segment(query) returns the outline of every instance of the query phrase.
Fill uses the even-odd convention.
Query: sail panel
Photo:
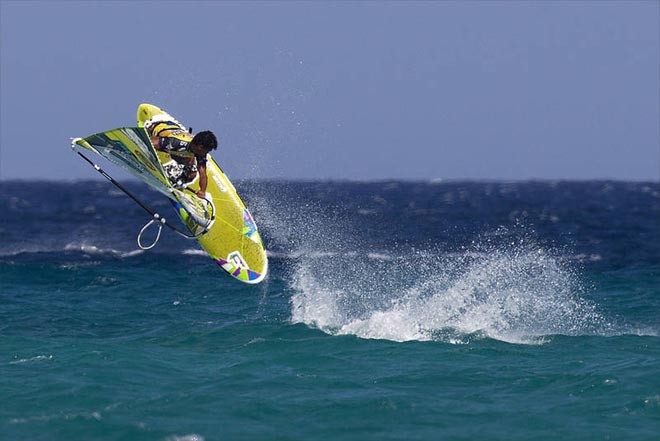
[[[75,141],[77,145],[94,151],[116,165],[127,171],[153,188],[170,198],[175,199],[172,194],[171,185],[146,132],[143,128],[135,127],[123,127],[89,136]]]

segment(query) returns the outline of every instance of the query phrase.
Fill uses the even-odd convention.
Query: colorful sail
[[[177,200],[172,194],[172,187],[145,130],[138,127],[123,127],[89,136],[83,139],[79,138],[73,141],[76,145],[95,152],[127,171],[161,193],[174,200]]]

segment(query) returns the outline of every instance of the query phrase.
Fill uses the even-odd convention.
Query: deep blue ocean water
[[[149,216],[106,181],[34,182],[0,181],[0,439],[15,440],[487,440],[658,440],[660,432],[660,183],[593,182],[238,182],[236,186],[255,218],[270,254],[270,275],[261,285],[249,286],[228,278],[195,244],[166,231],[153,251],[138,251],[135,236]],[[167,201],[139,183],[128,187],[163,214],[176,218]]]

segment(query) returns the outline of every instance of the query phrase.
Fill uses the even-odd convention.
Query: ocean
[[[246,285],[229,278],[197,245],[166,230],[152,251],[138,250],[135,236],[150,217],[107,181],[48,182],[2,181],[0,191],[0,440],[147,440],[170,441],[257,440],[660,440],[660,183],[599,181],[461,182],[402,182],[242,181],[234,182],[256,221],[270,255],[269,277],[259,285]],[[176,218],[166,199],[134,181],[127,186],[163,215]]]

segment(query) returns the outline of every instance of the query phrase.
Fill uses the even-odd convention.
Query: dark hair
[[[216,149],[218,144],[216,136],[210,131],[203,131],[196,134],[192,140],[191,144],[199,145],[210,151]]]

